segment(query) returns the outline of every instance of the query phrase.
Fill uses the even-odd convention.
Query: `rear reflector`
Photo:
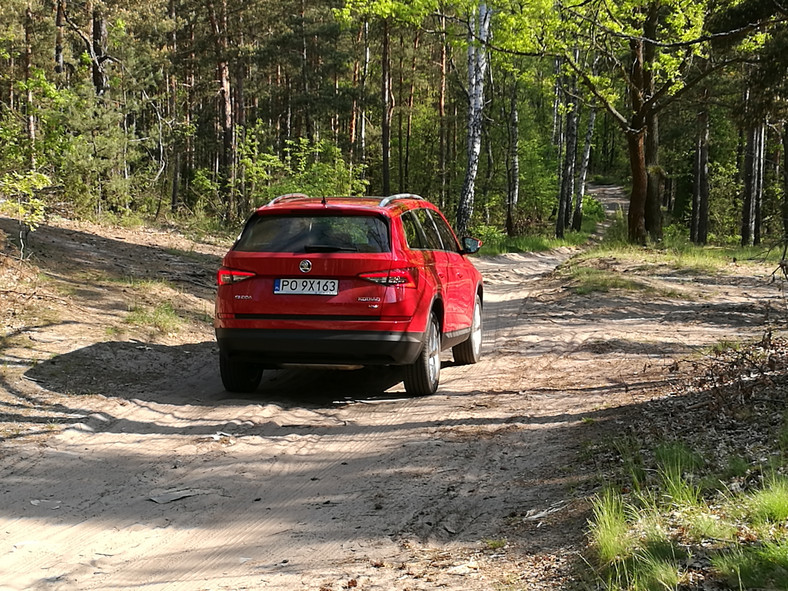
[[[250,278],[255,276],[255,273],[231,269],[222,267],[217,271],[217,283],[219,286],[226,285],[230,285]]]
[[[399,286],[409,288],[416,288],[418,283],[418,268],[401,268],[387,271],[383,271],[363,273],[358,276],[365,280],[387,286]]]

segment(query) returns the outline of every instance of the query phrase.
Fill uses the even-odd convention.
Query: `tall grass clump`
[[[702,466],[702,459],[685,445],[678,442],[672,442],[659,445],[655,451],[655,455],[657,463],[657,472],[664,495],[669,502],[675,506],[684,507],[694,507],[699,504],[701,496],[700,486],[692,482],[693,472]]]
[[[158,332],[168,334],[178,332],[182,325],[183,321],[170,302],[164,302],[154,307],[136,306],[131,309],[126,319],[127,323],[146,328],[154,329]]]
[[[773,589],[788,590],[788,542],[768,542],[759,547],[738,546],[712,559],[712,563],[724,578],[731,589]]]
[[[593,516],[590,525],[590,539],[600,566],[611,566],[623,562],[632,555],[632,541],[626,516],[625,505],[621,496],[610,489],[605,489],[595,500],[593,504]]]
[[[780,475],[772,475],[767,478],[763,488],[751,494],[746,504],[748,514],[756,524],[773,523],[781,523],[788,520],[788,478]]]

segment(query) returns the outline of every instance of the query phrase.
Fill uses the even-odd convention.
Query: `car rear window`
[[[381,218],[376,216],[342,215],[321,215],[317,216],[297,215],[257,215],[249,220],[233,250],[245,252],[286,252],[297,253],[320,252],[354,252],[377,253],[390,251],[388,224]]]

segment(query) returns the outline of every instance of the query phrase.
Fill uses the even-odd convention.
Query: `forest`
[[[628,240],[640,244],[659,241],[668,233],[683,235],[696,244],[780,242],[788,227],[788,104],[788,7],[774,0],[551,0],[125,0],[9,0],[0,7],[0,209],[32,230],[50,213],[95,219],[158,218],[213,220],[218,225],[236,224],[254,208],[287,191],[329,195],[417,193],[441,206],[459,234],[510,235],[549,232],[559,237],[580,227],[587,183],[621,183],[629,190]]]

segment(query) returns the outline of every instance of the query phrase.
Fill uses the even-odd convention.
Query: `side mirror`
[[[461,242],[462,246],[462,254],[474,254],[478,252],[483,244],[482,241],[475,238],[469,237],[464,237]]]

